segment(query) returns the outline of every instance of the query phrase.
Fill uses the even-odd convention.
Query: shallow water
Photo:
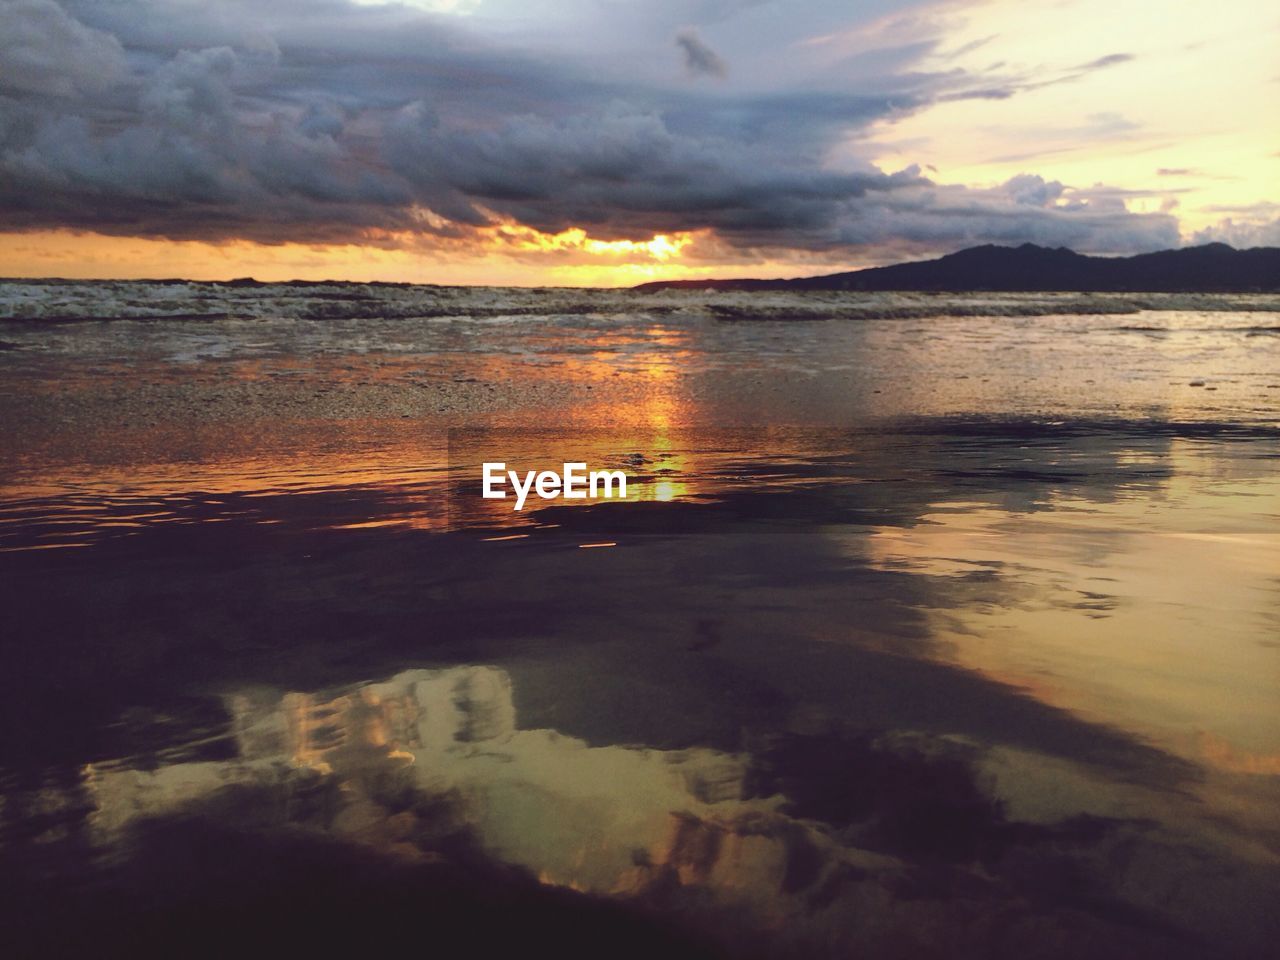
[[[264,290],[180,289],[119,285],[3,290],[19,321],[0,323],[0,405],[7,426],[0,489],[0,699],[0,840],[9,905],[32,940],[69,946],[121,937],[148,903],[183,937],[193,928],[296,935],[294,912],[348,905],[340,930],[362,944],[428,916],[443,941],[512,949],[530,934],[554,937],[570,952],[930,956],[1262,956],[1279,931],[1267,908],[1280,892],[1280,321],[1261,298],[1110,300],[1066,297],[724,296],[397,290]],[[628,499],[524,511],[476,498],[476,463],[493,457],[541,464],[579,458],[632,473]],[[508,944],[486,927],[503,910],[516,918]]]

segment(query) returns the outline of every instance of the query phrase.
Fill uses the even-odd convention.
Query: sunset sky
[[[7,276],[375,279],[451,283],[623,285],[666,277],[804,275],[917,258],[986,242],[1064,245],[1084,252],[1121,254],[1221,239],[1237,246],[1280,245],[1280,7],[1272,0],[685,0],[441,0],[391,3],[323,0],[0,0],[0,274]]]

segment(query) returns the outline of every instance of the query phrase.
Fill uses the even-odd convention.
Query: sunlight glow
[[[646,240],[599,241],[577,227],[552,235],[511,224],[487,226],[444,247],[436,238],[408,232],[370,231],[349,243],[257,243],[249,240],[207,241],[111,236],[63,229],[0,234],[0,258],[5,276],[136,279],[178,277],[204,282],[249,277],[268,282],[339,279],[355,282],[395,282],[511,286],[625,287],[652,280],[709,277],[783,277],[850,269],[870,264],[851,260],[825,261],[765,259],[727,264],[715,258],[690,259],[693,248],[713,235],[708,231],[661,234]]]

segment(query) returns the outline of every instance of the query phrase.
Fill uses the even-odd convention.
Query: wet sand
[[[785,320],[729,322],[709,309],[583,313],[346,321],[277,318],[6,325],[0,359],[5,464],[0,491],[0,797],[0,848],[10,929],[50,952],[160,953],[175,940],[215,956],[227,943],[334,951],[418,936],[437,949],[516,950],[535,937],[573,955],[1263,956],[1279,931],[1267,907],[1280,895],[1280,541],[1280,398],[1274,313],[1250,309],[795,321],[832,306],[799,297]],[[557,457],[568,449],[632,467],[638,480],[627,502],[555,506],[516,516],[476,502],[474,466],[488,449]]]

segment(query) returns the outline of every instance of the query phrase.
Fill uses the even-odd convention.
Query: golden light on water
[[[653,484],[653,493],[655,501],[664,502],[669,502],[675,499],[677,495],[677,484],[669,480],[663,480]]]

